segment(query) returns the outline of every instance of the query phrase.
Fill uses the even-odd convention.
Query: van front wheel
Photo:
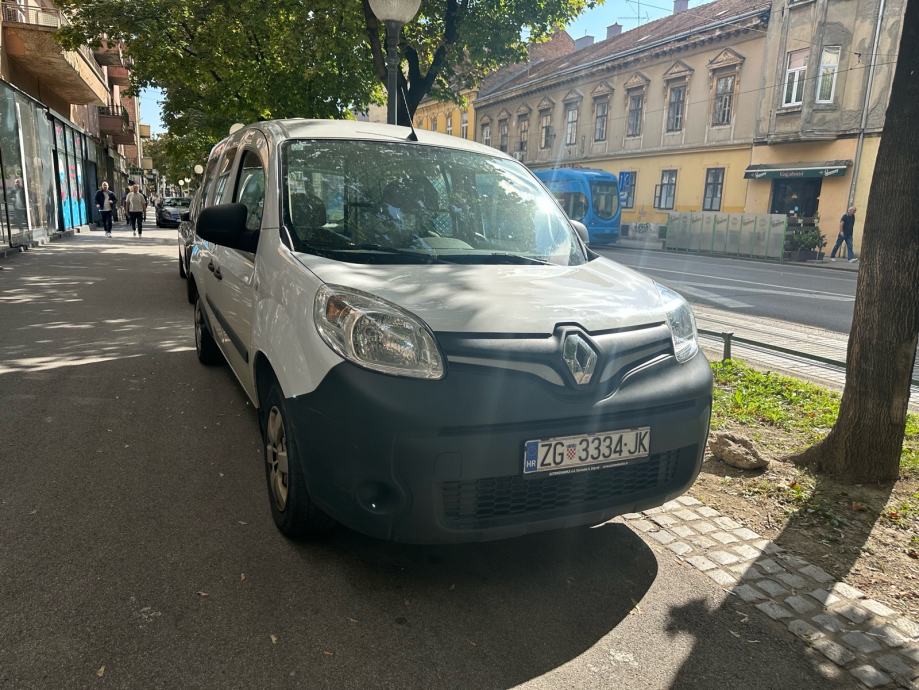
[[[302,467],[303,459],[300,450],[292,433],[286,406],[279,384],[274,380],[261,401],[260,418],[268,495],[272,516],[278,530],[288,538],[299,538],[322,535],[334,528],[335,522],[315,505],[306,488]]]

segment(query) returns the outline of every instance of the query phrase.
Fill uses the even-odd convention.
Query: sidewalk
[[[823,329],[780,320],[717,309],[703,305],[693,305],[699,328],[719,332],[731,332],[736,336],[814,355],[841,362],[846,362],[848,335]],[[753,346],[732,342],[732,355],[747,362],[756,368],[767,369],[810,381],[833,390],[842,391],[845,383],[845,371],[833,366],[778,352],[772,352]],[[701,344],[709,359],[721,359],[723,355],[723,340],[719,337],[702,335]],[[919,412],[919,387],[912,386],[913,393],[909,405],[911,411]],[[913,378],[919,379],[919,359],[913,368]]]

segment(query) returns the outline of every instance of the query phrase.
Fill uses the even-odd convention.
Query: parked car
[[[197,356],[204,364],[227,362],[258,411],[271,513],[279,530],[290,537],[321,533],[337,522],[378,538],[424,543],[487,540],[558,528],[598,524],[616,515],[657,506],[683,492],[697,477],[708,432],[712,397],[712,373],[699,348],[692,309],[678,294],[589,250],[585,228],[566,217],[558,202],[525,166],[495,149],[454,137],[365,122],[288,120],[254,123],[227,137],[212,150],[205,173],[203,202],[190,212],[197,231],[188,269]]]
[[[191,199],[190,206],[179,214],[180,218],[178,225],[178,252],[179,276],[185,280],[187,275],[192,248],[195,240],[195,231],[194,224],[190,219],[196,210],[200,209],[202,201],[202,190],[199,188]],[[193,297],[190,291],[187,298],[193,303]]]
[[[161,205],[156,208],[156,226],[161,228],[164,227],[179,227],[182,213],[188,211],[191,201],[189,197],[168,197],[163,200]]]

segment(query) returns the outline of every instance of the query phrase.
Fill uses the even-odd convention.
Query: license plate
[[[637,428],[547,439],[526,441],[524,456],[524,474],[535,474],[543,472],[564,473],[611,464],[616,464],[648,456],[650,443],[650,427]]]

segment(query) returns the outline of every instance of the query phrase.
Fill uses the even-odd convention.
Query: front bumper
[[[616,515],[659,505],[687,490],[699,472],[710,418],[712,381],[709,365],[701,353],[683,366],[672,357],[660,357],[623,378],[611,395],[577,396],[526,372],[465,364],[450,364],[442,381],[423,381],[384,376],[344,362],[331,370],[316,392],[287,400],[289,425],[301,452],[308,489],[319,506],[342,524],[375,537],[407,542],[430,543],[492,540],[563,527],[596,524]],[[638,427],[651,426],[650,456],[627,464],[567,475],[523,477],[523,446],[527,440]]]

